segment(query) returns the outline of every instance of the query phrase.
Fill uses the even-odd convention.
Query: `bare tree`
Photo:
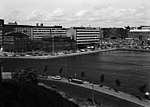
[[[86,77],[85,73],[83,72],[81,72],[81,77]]]
[[[116,86],[120,86],[121,84],[120,80],[118,79],[115,80]]]
[[[104,82],[105,78],[103,73],[100,77],[100,83]]]

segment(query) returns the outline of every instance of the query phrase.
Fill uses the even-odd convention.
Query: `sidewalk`
[[[145,100],[140,100],[136,97],[132,95],[122,92],[119,91],[117,92],[113,89],[109,87],[105,86],[101,87],[99,87],[99,85],[94,84],[93,87],[94,85],[94,90],[96,90],[96,91],[104,93],[109,95],[114,96],[118,98],[132,102],[145,107],[149,107],[150,105],[150,100],[147,100],[143,99]],[[86,82],[83,84],[77,84],[72,82],[68,82],[68,80],[64,78],[61,80],[55,80],[53,81],[58,81],[70,84],[75,85],[86,88],[91,89],[92,89],[92,84],[88,82]],[[50,80],[52,79],[47,79]]]

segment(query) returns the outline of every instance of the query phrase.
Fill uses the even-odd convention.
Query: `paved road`
[[[141,106],[145,107],[149,107],[150,105],[150,101],[144,100],[142,101],[135,97],[131,95],[121,92],[116,92],[112,89],[108,87],[105,86],[101,87],[97,86],[99,85],[94,85],[94,87],[95,93],[94,91],[95,98],[98,103],[102,103],[104,106],[105,107],[143,107]],[[79,97],[86,99],[91,97],[91,91],[92,85],[89,83],[88,82],[83,84],[78,84],[70,82],[69,83],[67,79],[57,80],[59,81],[53,80],[50,79],[50,81],[43,81],[45,84],[50,85],[54,84],[57,85],[56,87],[61,90],[65,92],[70,93],[74,96]]]

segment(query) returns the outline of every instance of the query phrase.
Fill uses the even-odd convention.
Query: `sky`
[[[23,24],[36,25],[36,23],[42,23],[49,26],[54,25],[61,25],[65,27],[78,26],[83,26],[104,27],[116,27],[133,26],[150,25],[150,0],[0,0],[0,18],[3,18],[5,21],[5,23],[12,22],[16,21],[19,24]]]

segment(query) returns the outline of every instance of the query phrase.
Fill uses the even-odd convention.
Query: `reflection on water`
[[[66,76],[75,75],[79,78],[90,81],[93,77],[95,83],[99,83],[100,79],[100,75],[103,74],[105,75],[105,79],[103,84],[106,85],[117,88],[120,90],[134,94],[139,92],[138,91],[137,87],[146,84],[148,89],[150,78],[149,80],[150,72],[150,65],[149,67],[150,61],[150,53],[133,52],[123,51],[114,51],[112,52],[105,52],[87,55],[69,57],[45,60],[37,60],[13,59],[6,59],[4,62],[4,70],[7,71],[12,71],[18,68],[25,67],[32,67],[37,70],[39,74],[50,75],[58,75],[60,70],[61,69],[62,69],[61,74],[62,76]],[[121,81],[121,85],[120,87],[116,87],[115,80],[115,79],[119,79]],[[81,72],[84,72],[86,76],[85,77],[81,77]],[[47,66],[47,70],[45,73],[44,70],[45,66]]]

